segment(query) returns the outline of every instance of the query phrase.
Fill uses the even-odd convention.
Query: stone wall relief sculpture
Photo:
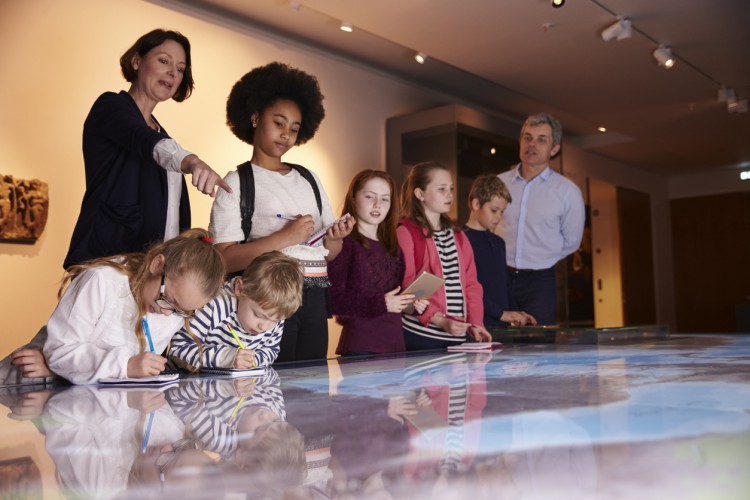
[[[49,189],[47,183],[37,179],[28,180],[16,179],[11,175],[0,174],[0,242],[34,243],[41,235],[46,225],[49,203]]]

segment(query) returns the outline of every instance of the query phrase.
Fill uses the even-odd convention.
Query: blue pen
[[[296,220],[296,217],[285,216],[281,214],[276,214],[277,218],[279,218],[292,221]]]
[[[145,454],[148,444],[150,433],[154,418],[154,412],[150,412],[149,417],[144,434],[142,442],[142,454]]]
[[[154,353],[155,352],[149,327],[145,315],[142,319],[142,323],[146,339],[147,339],[150,351],[150,352]]]

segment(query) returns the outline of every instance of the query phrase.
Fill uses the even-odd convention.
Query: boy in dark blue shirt
[[[471,212],[469,220],[463,228],[472,246],[474,254],[478,278],[483,288],[484,320],[486,327],[499,327],[536,325],[536,319],[523,311],[509,311],[508,278],[506,264],[506,249],[504,240],[493,232],[502,219],[505,208],[512,200],[507,186],[496,175],[486,174],[477,178],[471,188],[468,201]]]

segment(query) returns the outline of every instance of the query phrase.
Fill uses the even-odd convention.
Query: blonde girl
[[[42,351],[51,371],[75,384],[95,383],[100,378],[146,377],[156,375],[164,369],[167,360],[161,356],[173,334],[194,315],[194,310],[203,307],[217,292],[223,281],[225,270],[223,258],[213,246],[210,233],[201,229],[191,229],[170,240],[156,244],[146,254],[136,253],[96,259],[71,267],[63,280],[59,293],[60,302],[46,325],[47,340]]]

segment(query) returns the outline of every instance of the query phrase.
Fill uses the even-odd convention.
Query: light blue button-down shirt
[[[520,269],[548,269],[580,247],[585,222],[585,211],[583,199],[580,189],[571,181],[547,166],[538,176],[528,182],[520,175],[520,164],[509,171],[497,175],[509,188],[512,198],[504,213],[503,234],[506,244],[507,265]]]

